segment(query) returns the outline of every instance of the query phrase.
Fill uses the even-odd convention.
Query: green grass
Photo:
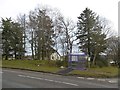
[[[56,67],[53,65],[55,63],[52,62],[52,65],[47,64],[50,63],[46,60],[3,60],[2,63],[2,67],[15,68],[26,69],[31,70],[42,71],[46,72],[50,72],[54,73],[60,70],[60,68]]]
[[[2,67],[2,60],[0,58],[0,67]]]
[[[3,60],[2,63],[2,67],[13,68],[25,69],[30,70],[41,71],[46,72],[50,72],[55,73],[59,71],[60,70],[62,70],[58,67],[56,67],[56,65],[54,61],[42,60]],[[86,70],[74,70],[71,72],[67,74],[70,75],[74,75],[86,77],[93,77],[106,78],[106,77],[108,78],[113,77],[117,77],[118,75],[118,68],[116,67],[105,67],[101,68],[97,67],[98,68],[90,68]]]
[[[118,75],[118,68],[116,67],[111,67],[113,66],[109,67],[97,68],[90,68],[86,70],[81,71],[83,70],[75,70],[69,73],[69,74],[74,75],[82,76],[87,77],[97,77],[98,79],[98,77],[102,78],[106,78],[117,77]]]

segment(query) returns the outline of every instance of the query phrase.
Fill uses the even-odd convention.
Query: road
[[[110,83],[110,81],[105,81],[101,79],[100,81],[100,79],[88,78],[79,77],[71,76],[65,76],[53,74],[47,73],[38,72],[22,70],[12,69],[4,69],[6,68],[2,69],[2,88],[118,88],[118,86],[117,82]]]

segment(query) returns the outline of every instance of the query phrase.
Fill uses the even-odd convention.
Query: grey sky
[[[77,18],[83,10],[87,7],[94,11],[95,12],[99,15],[104,17],[111,21],[113,25],[114,30],[117,32],[118,30],[118,1],[120,0],[0,0],[0,17],[8,17],[17,18],[15,17],[21,13],[23,14],[24,13],[28,14],[29,11],[32,10],[39,5],[48,5],[54,8],[58,8],[65,17],[71,18],[75,21],[77,21]]]

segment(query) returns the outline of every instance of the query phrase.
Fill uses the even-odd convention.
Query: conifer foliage
[[[91,59],[91,62],[94,66],[96,58],[98,55],[106,49],[106,35],[103,33],[102,32],[103,27],[100,25],[99,20],[99,16],[95,15],[97,14],[95,13],[91,10],[88,8],[86,8],[80,15],[78,18],[78,22],[77,24],[78,30],[76,34],[77,38],[79,41],[79,43],[78,44],[80,49],[88,55]]]

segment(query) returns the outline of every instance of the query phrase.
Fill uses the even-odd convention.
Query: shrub
[[[57,68],[58,67],[63,66],[63,61],[57,60],[56,63]]]
[[[63,66],[66,67],[68,67],[68,60],[66,58],[63,62]]]
[[[108,64],[107,60],[101,59],[102,60],[97,60],[96,65],[100,67],[108,66]]]

